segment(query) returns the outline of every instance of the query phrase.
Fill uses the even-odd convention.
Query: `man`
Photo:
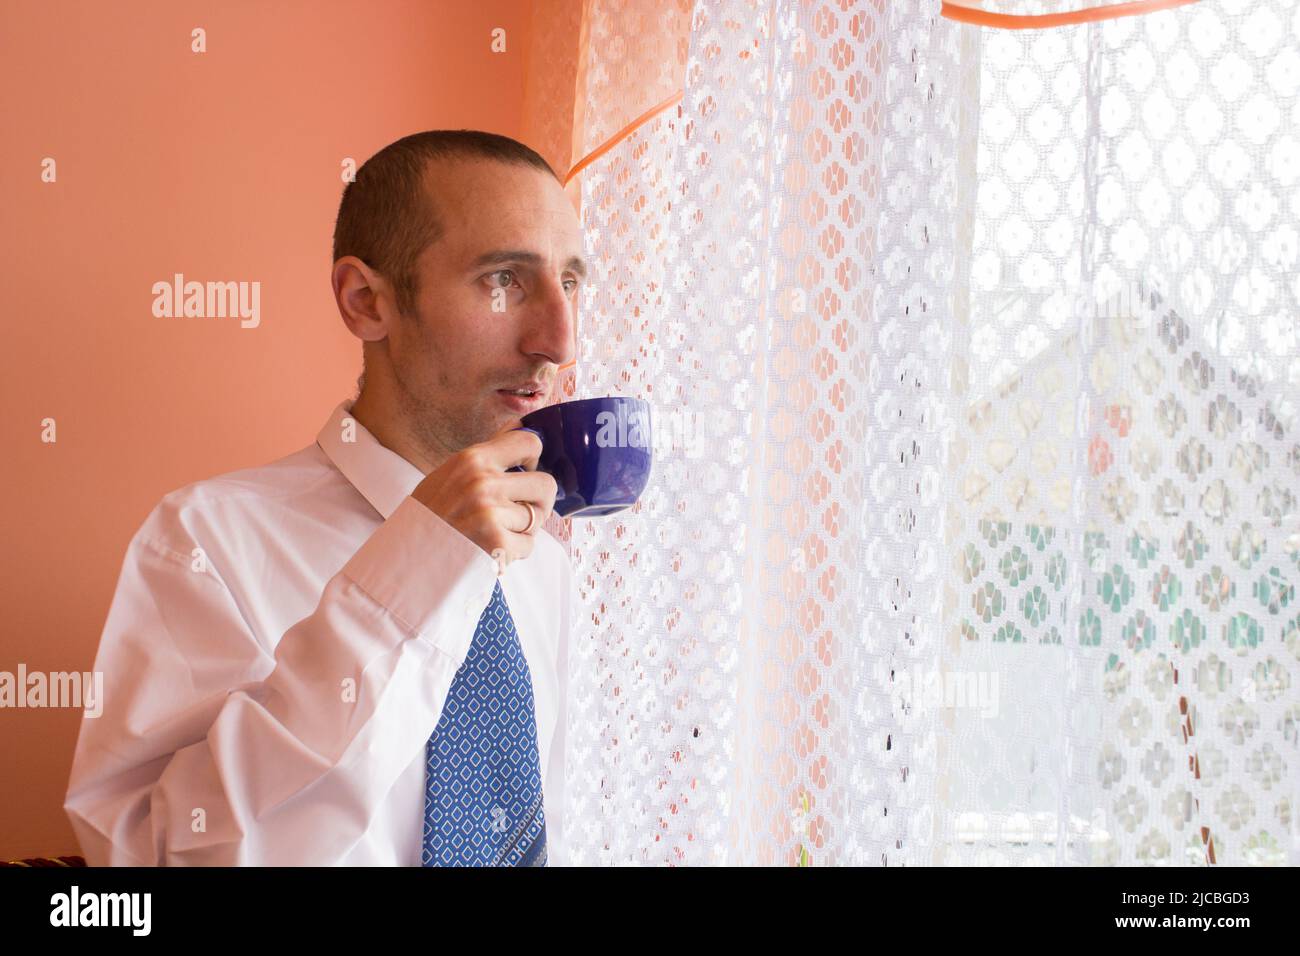
[[[553,511],[556,481],[536,468],[541,441],[519,427],[521,414],[554,401],[555,375],[573,358],[576,296],[583,277],[580,224],[555,174],[538,154],[506,137],[466,130],[414,133],[372,156],[344,191],[334,236],[333,290],[344,323],[364,344],[358,399],[339,403],[310,446],[272,463],[198,482],[164,496],[130,543],[95,662],[105,679],[103,716],[82,721],[65,807],[90,865],[546,865],[563,861],[564,732],[568,633],[575,613],[574,579],[563,547],[540,526]]]

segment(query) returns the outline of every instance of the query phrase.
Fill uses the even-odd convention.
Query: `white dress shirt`
[[[103,715],[83,717],[64,806],[89,865],[411,865],[421,863],[426,777],[425,748],[498,578],[494,559],[410,494],[425,475],[350,417],[351,400],[337,406],[312,445],[272,463],[197,482],[164,496],[129,544],[94,664],[104,679]],[[565,549],[541,527],[529,558],[510,562],[500,579],[533,680],[549,865],[564,865],[564,741],[568,635],[576,602],[574,578]]]

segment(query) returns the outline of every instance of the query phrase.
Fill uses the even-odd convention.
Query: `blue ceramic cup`
[[[551,474],[558,484],[553,513],[563,517],[599,517],[623,511],[635,504],[648,482],[652,467],[651,407],[647,401],[628,397],[610,396],[565,402],[540,408],[522,417],[520,429],[532,431],[542,440],[537,469]],[[514,466],[508,471],[524,471],[523,466]]]

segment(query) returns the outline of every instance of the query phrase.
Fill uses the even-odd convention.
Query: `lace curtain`
[[[1300,10],[1294,0],[1189,3],[1048,29],[1003,29],[962,22],[938,2],[704,0],[663,5],[586,0],[574,155],[598,154],[576,175],[593,278],[582,301],[573,397],[627,393],[654,405],[654,478],[637,508],[614,519],[571,522],[568,544],[586,606],[573,636],[568,752],[571,842],[576,864],[1055,864],[1272,865],[1299,862],[1300,544],[1296,498],[1300,483],[1300,268]],[[998,2],[984,8],[1032,15],[1087,5]],[[658,103],[659,111],[622,136],[619,129]]]

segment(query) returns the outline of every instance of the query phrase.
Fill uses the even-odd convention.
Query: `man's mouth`
[[[545,388],[535,385],[514,388],[498,389],[497,394],[501,396],[505,404],[516,414],[526,414],[543,406],[546,400],[547,392]]]

